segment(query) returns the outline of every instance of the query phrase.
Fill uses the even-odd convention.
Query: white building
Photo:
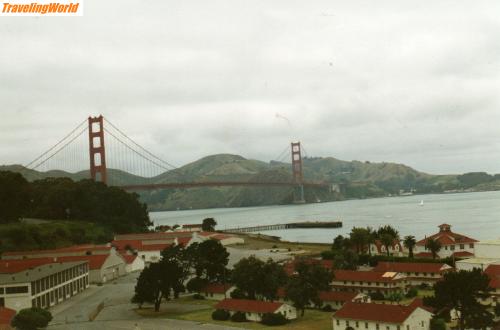
[[[117,278],[126,274],[125,266],[126,262],[113,246],[101,245],[78,245],[69,247],[52,250],[20,251],[10,252],[5,252],[2,256],[2,260],[7,260],[37,259],[50,257],[59,262],[66,262],[87,261],[89,266],[89,277],[90,283],[102,283]]]
[[[231,245],[244,244],[244,239],[240,237],[233,235],[217,233],[218,232],[201,232],[196,235],[198,236],[205,240],[208,239],[212,239],[217,240],[224,246]]]
[[[440,258],[450,257],[461,258],[473,257],[474,255],[475,245],[478,241],[472,238],[451,231],[451,225],[447,224],[442,224],[438,226],[439,228],[439,232],[423,239],[417,242],[414,251],[415,257],[432,258],[432,253],[426,247],[427,240],[436,240],[441,244],[441,248],[437,255]]]
[[[126,261],[126,265],[125,269],[127,273],[129,273],[142,270],[145,268],[145,264],[144,260],[137,255],[135,254],[121,254],[122,258]]]
[[[450,266],[443,263],[420,263],[386,262],[379,262],[373,271],[386,272],[397,272],[405,275],[405,283],[411,286],[418,286],[422,284],[426,284],[432,286],[438,281],[442,279],[445,273],[455,270]]]
[[[457,269],[462,270],[471,270],[474,268],[478,268],[484,270],[490,265],[500,265],[500,239],[495,240],[490,240],[478,242],[475,244],[474,253],[475,257],[462,260],[456,262]]]
[[[297,313],[296,308],[285,303],[254,300],[238,299],[224,299],[214,306],[215,308],[227,311],[232,315],[237,312],[245,313],[246,319],[250,321],[260,322],[262,320],[262,316],[267,313],[282,314],[287,320],[292,320],[297,318]]]
[[[333,280],[332,278],[331,286],[334,291],[346,291],[362,293],[368,293],[379,292],[385,295],[396,292],[403,293],[406,291],[405,279],[405,275],[397,272],[369,271],[335,270]]]
[[[230,295],[232,291],[234,291],[236,287],[230,284],[214,283],[210,283],[201,290],[200,289],[200,294],[205,295],[206,299],[213,300],[221,300],[226,299],[231,297]]]
[[[348,302],[343,305],[341,309],[334,313],[333,318],[333,330],[357,329],[380,330],[428,330],[430,327],[430,320],[434,314],[423,308],[421,301],[416,299],[409,306],[387,304],[365,303]]]
[[[78,261],[63,262],[49,258],[38,258],[36,259],[12,260],[4,260],[0,261],[0,307],[7,307],[18,311],[25,308],[37,307],[48,308],[61,302],[86,289],[89,285],[89,269],[88,262],[84,260]]]

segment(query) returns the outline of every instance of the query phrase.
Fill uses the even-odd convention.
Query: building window
[[[15,287],[7,287],[6,290],[6,294],[13,294],[28,293],[28,286],[17,286]]]
[[[359,326],[359,322],[357,320],[355,323],[356,328],[360,327]]]
[[[349,321],[346,320],[346,326],[349,326]]]
[[[376,330],[379,330],[380,328],[378,322],[376,325]]]
[[[401,328],[398,324],[397,329],[397,330],[401,330]]]
[[[450,248],[450,250],[455,250],[455,246],[453,245],[451,245]]]
[[[340,326],[340,320],[337,319],[336,322],[337,325]]]
[[[449,247],[445,246],[445,250],[448,250],[448,248]]]
[[[469,248],[472,248],[470,249],[474,248],[474,244],[470,243],[472,244],[469,244]]]
[[[464,250],[463,249],[465,248],[464,245],[465,244],[460,244],[460,249]]]
[[[386,330],[390,330],[390,326],[386,326]]]
[[[368,329],[368,322],[365,322],[365,329]]]

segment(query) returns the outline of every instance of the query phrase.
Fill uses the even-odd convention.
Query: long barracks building
[[[83,261],[61,262],[54,258],[40,258],[36,259],[14,260],[0,260],[0,306],[10,308],[18,311],[25,308],[35,307],[48,308],[61,302],[73,296],[86,289],[89,285],[89,266],[87,261]]]

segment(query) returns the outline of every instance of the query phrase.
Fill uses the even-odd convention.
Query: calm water
[[[370,226],[376,228],[381,225],[389,224],[397,228],[401,236],[414,235],[419,239],[436,232],[438,224],[447,223],[452,224],[452,230],[481,240],[500,238],[500,192],[481,192],[479,193],[443,194],[383,198],[299,205],[195,210],[181,211],[151,212],[150,216],[156,225],[165,224],[201,223],[202,219],[208,217],[214,217],[218,223],[217,229],[232,228],[263,224],[272,224],[303,221],[318,221],[339,220],[343,221],[343,228],[337,229],[293,229],[277,231],[264,231],[265,234],[280,236],[283,240],[310,242],[331,242],[336,235],[348,233],[353,226],[362,227]],[[420,205],[420,200],[424,200],[424,206]]]

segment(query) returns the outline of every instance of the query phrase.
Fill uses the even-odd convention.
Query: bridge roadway
[[[239,186],[262,187],[268,187],[272,186],[279,187],[288,187],[299,186],[321,188],[328,188],[331,186],[329,183],[319,182],[304,182],[300,183],[288,182],[247,182],[225,181],[220,181],[216,182],[201,182],[179,183],[171,183],[149,184],[125,185],[117,186],[125,190],[148,190],[163,189],[186,188],[211,187]]]

